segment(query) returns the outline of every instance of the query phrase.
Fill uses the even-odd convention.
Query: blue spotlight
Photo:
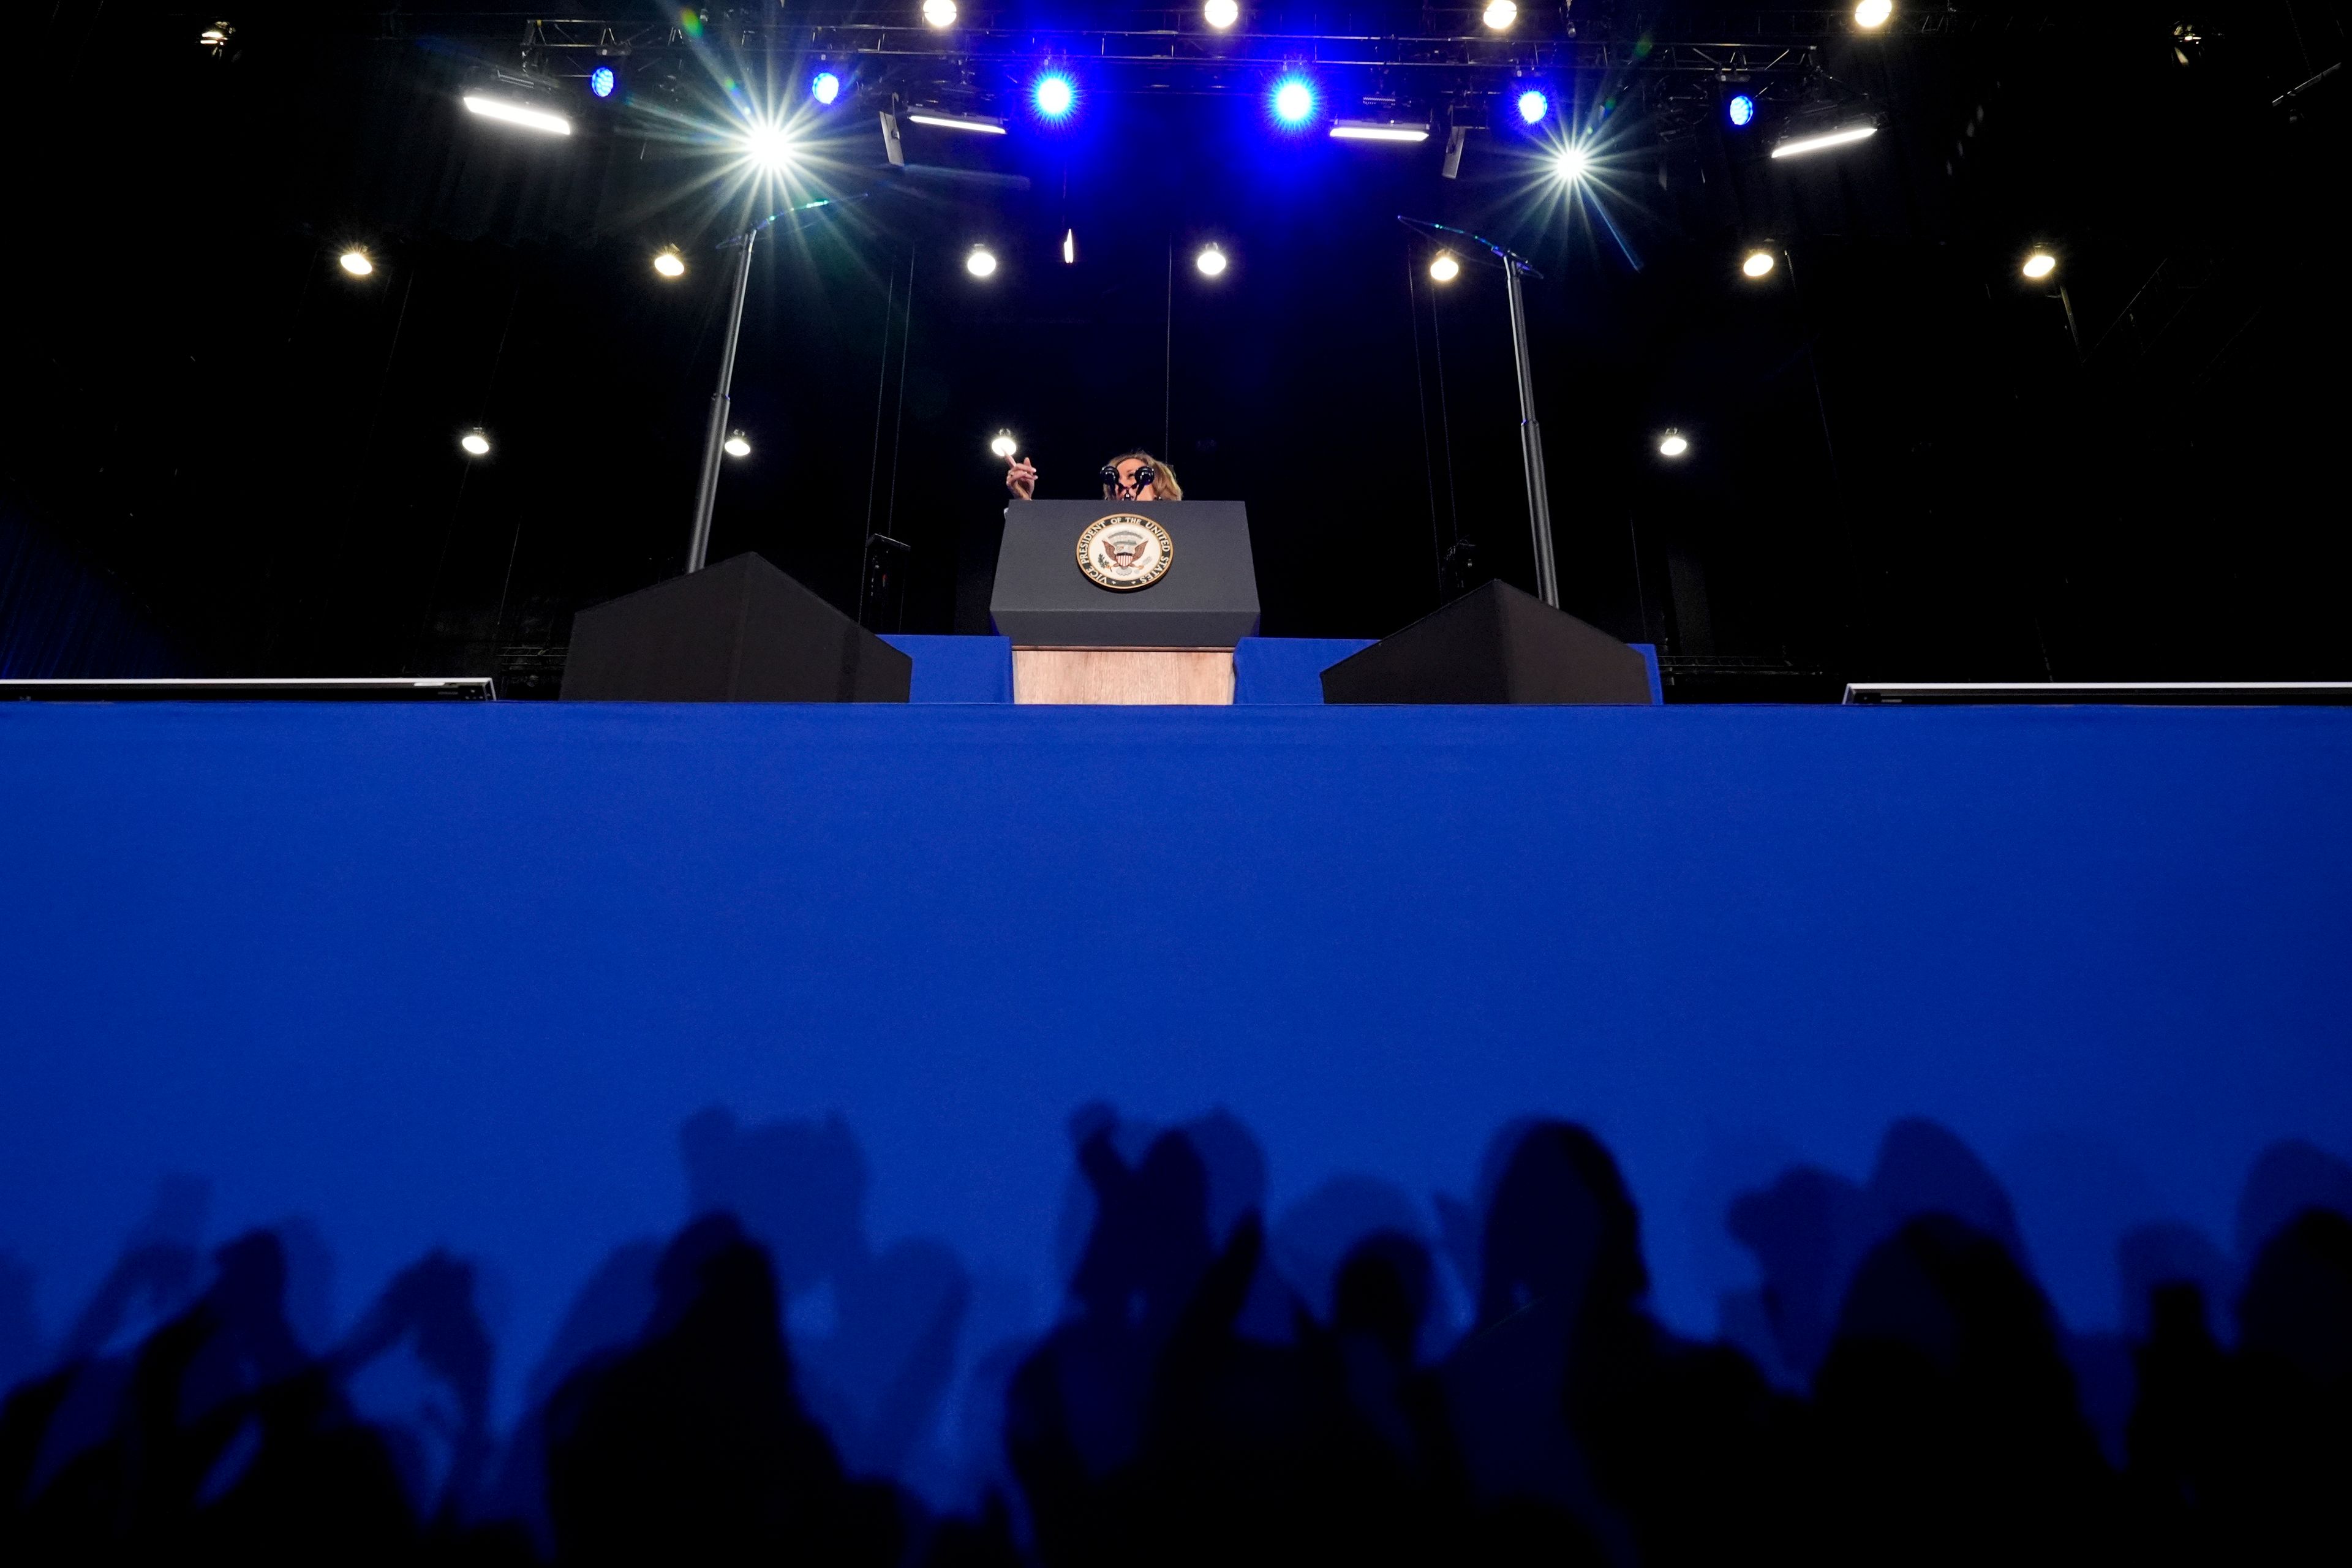
[[[617,74],[611,65],[599,63],[591,72],[588,79],[589,89],[594,97],[600,100],[609,99],[617,89],[618,81]]]
[[[1531,125],[1540,122],[1549,112],[1549,105],[1547,95],[1542,90],[1532,89],[1520,92],[1517,100],[1517,110],[1523,123]]]
[[[841,79],[832,70],[823,70],[816,73],[811,80],[810,94],[819,105],[829,107],[838,100],[842,86]]]
[[[1076,96],[1074,84],[1068,76],[1057,71],[1049,71],[1036,79],[1032,89],[1032,99],[1038,116],[1049,121],[1058,121],[1067,117],[1075,109]]]
[[[1307,122],[1315,114],[1317,96],[1313,83],[1304,76],[1292,75],[1282,78],[1275,86],[1270,98],[1272,110],[1277,121],[1286,128],[1297,128]]]
[[[1756,116],[1757,105],[1752,98],[1745,94],[1732,96],[1727,105],[1727,115],[1731,125],[1735,128],[1744,129],[1752,123]]]

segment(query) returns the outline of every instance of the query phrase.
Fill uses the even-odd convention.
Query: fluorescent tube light
[[[1775,159],[1801,155],[1864,140],[1875,134],[1877,126],[1864,123],[1821,134],[1796,138],[1780,142],[1771,149],[1770,156]]]
[[[1338,120],[1331,125],[1329,133],[1332,138],[1403,142],[1420,142],[1428,140],[1430,132],[1428,126],[1369,121]]]
[[[1005,122],[1001,119],[983,116],[954,115],[936,110],[924,110],[908,112],[905,118],[914,123],[955,130],[999,135],[1006,134]]]
[[[463,97],[464,105],[475,114],[551,134],[568,136],[572,132],[570,121],[561,115],[470,92]]]

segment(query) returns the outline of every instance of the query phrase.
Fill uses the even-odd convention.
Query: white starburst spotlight
[[[772,172],[780,170],[791,161],[793,154],[792,142],[782,126],[768,121],[759,121],[748,128],[742,139],[743,151],[753,163]]]

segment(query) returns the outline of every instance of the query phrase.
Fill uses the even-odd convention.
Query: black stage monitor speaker
[[[746,553],[577,614],[560,695],[566,700],[727,701],[908,701],[912,661],[755,553]]]
[[[1650,704],[1648,668],[1641,655],[1613,637],[1502,582],[1492,581],[1321,673],[1326,703],[1549,704]]]

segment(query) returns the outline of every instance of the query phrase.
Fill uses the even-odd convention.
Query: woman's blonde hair
[[[1171,501],[1180,501],[1183,499],[1181,487],[1171,467],[1143,450],[1138,449],[1121,453],[1108,461],[1112,468],[1131,458],[1140,459],[1156,472],[1153,483],[1160,499]],[[1103,486],[1103,499],[1114,499],[1116,487],[1108,483]]]

